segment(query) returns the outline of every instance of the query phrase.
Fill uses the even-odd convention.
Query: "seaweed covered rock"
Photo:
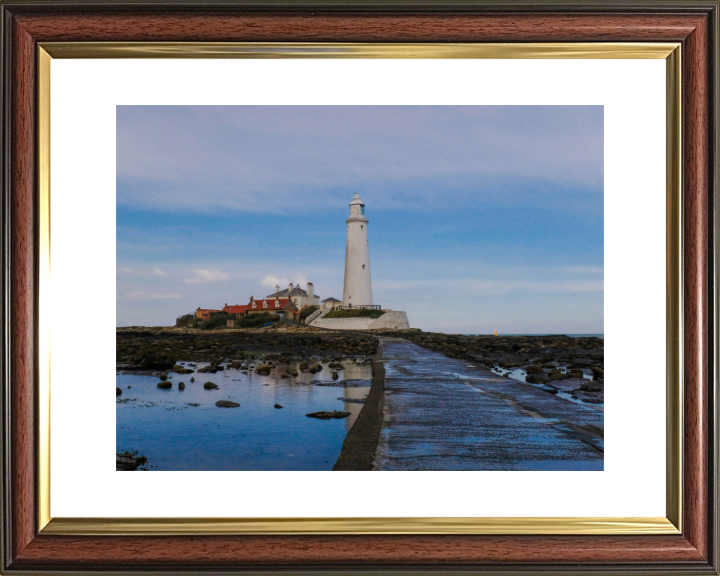
[[[226,400],[220,400],[215,403],[216,407],[227,408],[240,407],[240,404],[238,403]]]
[[[172,387],[172,383],[166,380],[164,381],[162,381],[157,384],[157,387],[161,389],[171,389]]]
[[[204,385],[204,389],[209,390],[219,389],[219,386],[216,384],[212,382],[206,382]]]
[[[335,410],[331,412],[326,411],[322,411],[306,414],[306,417],[310,417],[320,419],[341,419],[350,416],[350,412],[338,411]]]

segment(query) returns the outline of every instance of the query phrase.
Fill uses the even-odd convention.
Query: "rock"
[[[178,389],[180,390],[184,390],[186,387],[185,383],[184,382],[180,382],[178,385]]]
[[[557,371],[558,372],[552,372],[550,373],[548,378],[550,382],[558,380],[562,380],[570,377],[568,374]]]
[[[297,369],[293,367],[287,367],[286,370],[287,374],[288,374],[292,377],[297,377],[298,375],[299,374]]]
[[[576,392],[578,393],[573,393],[573,397],[584,402],[592,404],[599,404],[604,403],[604,394],[601,392]]]
[[[118,387],[116,387],[116,396],[118,396],[122,394],[122,390]]]
[[[338,373],[337,372],[333,372],[331,376],[333,380],[337,380],[339,377]]]
[[[306,362],[304,361],[299,364],[299,368],[301,371],[305,371],[309,369],[309,364]]]
[[[309,417],[321,419],[339,419],[348,417],[350,414],[349,412],[337,411],[335,410],[331,412],[323,411],[306,414],[306,417]]]
[[[592,367],[593,377],[594,380],[597,380],[604,379],[604,369],[596,366]]]
[[[279,409],[283,408],[283,406],[279,404],[274,404],[274,408]]]
[[[314,368],[317,371],[315,372],[319,372],[322,371],[323,367],[321,364],[317,364]]]
[[[535,374],[543,372],[543,367],[539,365],[532,365],[527,367],[526,372],[528,374]]]
[[[192,370],[181,366],[177,368],[174,367],[173,370],[175,373],[182,374],[194,373],[194,370]]]
[[[340,400],[344,402],[345,403],[351,403],[364,404],[367,400],[363,398],[358,399],[354,398],[339,397],[338,400]]]
[[[281,380],[282,379],[287,379],[291,377],[288,374],[284,373],[280,375]]]
[[[527,383],[535,384],[546,383],[549,379],[548,375],[544,372],[538,373],[528,374],[526,378]]]
[[[217,373],[217,369],[212,366],[206,366],[197,370],[198,373]]]
[[[596,392],[603,391],[604,387],[604,380],[596,380],[594,381],[587,381],[580,386],[580,390],[587,392]]]
[[[324,363],[328,363],[330,361],[329,358],[325,357],[322,357],[321,361]]]
[[[161,381],[161,382],[157,384],[157,387],[161,389],[171,389],[172,387],[172,383],[168,381]]]
[[[261,365],[256,368],[256,373],[260,375],[266,375],[264,376],[270,375],[272,367],[268,365]]]
[[[204,389],[208,390],[219,389],[219,386],[216,384],[212,382],[206,382],[204,385]]]
[[[161,381],[165,381],[169,378],[168,377],[167,373],[164,373],[160,375],[160,379]]]
[[[216,407],[229,408],[236,407],[240,407],[240,404],[238,403],[226,400],[220,400],[215,403]]]
[[[147,458],[144,456],[137,456],[137,452],[132,453],[128,452],[116,453],[116,471],[133,471],[147,462]]]
[[[233,361],[231,365],[233,369],[239,370],[243,367],[242,366],[241,362],[237,361]]]
[[[170,369],[175,365],[175,361],[168,357],[159,355],[146,355],[141,357],[138,364],[140,369],[145,370],[166,370]]]

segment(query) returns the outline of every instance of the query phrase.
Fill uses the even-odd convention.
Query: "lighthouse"
[[[369,253],[368,232],[367,228],[368,220],[365,215],[365,206],[359,195],[356,192],[350,205],[350,217],[346,220],[347,232],[343,301],[344,306],[368,306],[373,304],[372,295]]]

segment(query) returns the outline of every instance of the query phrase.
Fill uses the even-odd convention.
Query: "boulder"
[[[147,458],[144,456],[137,456],[137,452],[132,453],[128,452],[116,453],[116,471],[135,471],[140,466],[147,462]]]
[[[548,378],[550,382],[570,378],[570,375],[557,371],[550,373]]]
[[[280,376],[281,379],[287,379],[291,377],[286,373],[282,373]]]
[[[536,384],[544,383],[550,380],[546,372],[542,372],[540,373],[536,373],[528,374],[526,378],[526,383]]]
[[[274,404],[274,408],[279,409],[283,408],[283,406],[279,404],[275,403],[277,404]]]
[[[178,385],[178,389],[180,390],[184,390],[186,387],[185,383],[184,382],[180,382]]]
[[[116,388],[116,396],[118,396],[122,394],[122,392],[121,388],[117,387]]]
[[[204,389],[208,390],[219,389],[219,386],[216,384],[212,382],[206,382],[204,385]]]
[[[596,380],[594,381],[587,381],[580,386],[580,390],[587,392],[599,392],[604,390],[604,380]]]
[[[334,410],[333,412],[323,411],[306,414],[306,417],[309,417],[321,419],[340,419],[348,417],[350,414],[349,412],[339,411]]]
[[[293,367],[287,367],[286,370],[287,374],[291,376],[292,377],[297,377],[298,375],[299,374],[297,369]]]
[[[205,367],[198,369],[198,373],[217,373],[217,369],[212,366],[205,366]]]
[[[172,383],[168,381],[162,381],[157,384],[157,386],[158,388],[163,389],[171,389],[172,387]]]
[[[527,367],[526,372],[528,374],[535,374],[543,372],[543,367],[539,365],[532,365]]]
[[[339,377],[338,373],[337,372],[333,372],[331,377],[332,377],[333,380],[337,380]]]
[[[191,377],[190,381],[193,382],[195,381],[194,377]]]
[[[175,365],[175,361],[167,356],[157,355],[143,355],[138,363],[140,369],[147,370],[166,370],[170,369]]]
[[[596,367],[592,367],[593,377],[594,380],[599,380],[604,379],[604,369],[600,367],[594,366]]]
[[[309,365],[308,362],[304,361],[299,364],[299,368],[301,371],[305,371],[309,369]]]
[[[270,375],[272,367],[266,364],[265,365],[261,365],[256,368],[256,373],[260,375],[264,375],[266,376]]]
[[[226,400],[220,400],[215,403],[216,407],[229,408],[236,407],[240,407],[240,404],[238,403]]]

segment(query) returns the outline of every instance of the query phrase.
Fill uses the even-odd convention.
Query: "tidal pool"
[[[346,435],[363,406],[362,401],[368,394],[371,381],[370,363],[357,364],[346,359],[336,382],[331,379],[332,372],[325,363],[321,372],[314,374],[300,372],[298,377],[286,379],[274,376],[261,376],[251,371],[247,373],[227,367],[218,373],[167,374],[172,386],[169,390],[157,389],[159,378],[155,376],[120,373],[116,376],[116,386],[122,389],[122,395],[116,398],[116,448],[118,452],[135,451],[149,459],[142,470],[288,470],[292,471],[331,470],[339,455]],[[350,412],[349,418],[326,420],[306,417],[307,413],[334,410]],[[219,408],[214,405],[219,400],[230,400],[241,405],[235,408]],[[205,390],[204,382],[213,382],[219,386],[219,390]],[[333,385],[329,386],[311,384],[312,380]],[[182,392],[177,386],[181,381],[187,386]],[[192,370],[208,365],[197,362]],[[350,384],[346,387],[337,384],[344,381]],[[186,367],[191,363],[178,362]]]

